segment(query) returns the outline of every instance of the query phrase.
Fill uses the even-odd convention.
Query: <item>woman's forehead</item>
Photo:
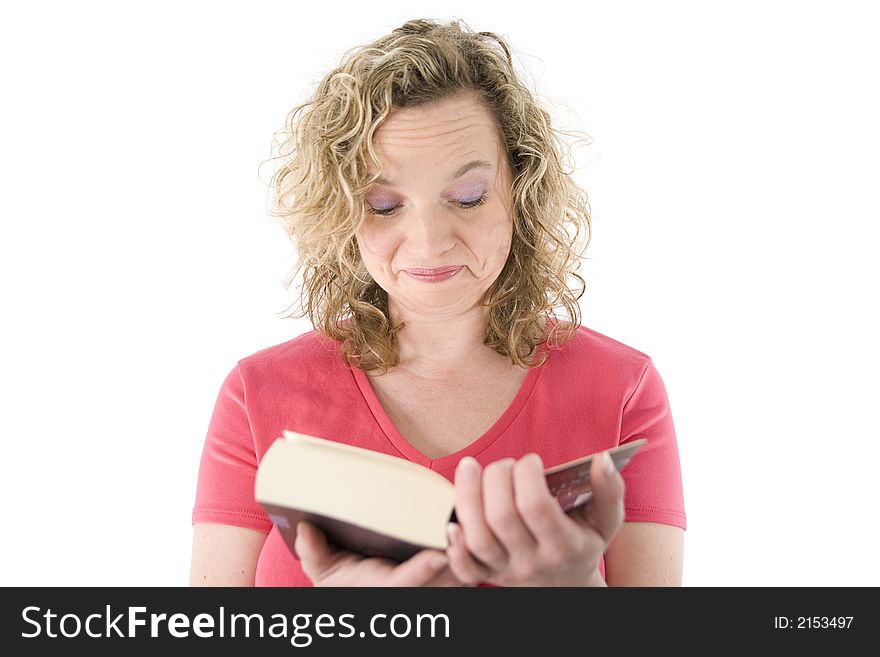
[[[374,134],[374,144],[391,147],[398,145],[405,147],[418,147],[421,143],[441,144],[465,140],[471,142],[478,140],[490,142],[494,134],[495,122],[494,118],[483,105],[468,97],[453,97],[418,106],[393,109]]]
[[[495,169],[501,156],[499,140],[486,124],[462,123],[459,129],[442,131],[433,125],[425,124],[423,130],[401,131],[393,134],[387,133],[374,139],[373,146],[381,169],[377,172],[371,166],[370,175],[379,172],[381,176],[376,183],[393,185],[397,178],[404,177],[415,168],[431,168],[437,177],[442,177],[445,182],[451,182],[474,170],[490,172]]]

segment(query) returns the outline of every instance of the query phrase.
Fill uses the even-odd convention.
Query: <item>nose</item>
[[[439,209],[427,210],[422,209],[412,213],[403,224],[406,232],[406,241],[410,251],[425,267],[430,267],[440,262],[439,257],[453,248],[455,243],[453,223],[449,217],[445,216],[443,211]]]

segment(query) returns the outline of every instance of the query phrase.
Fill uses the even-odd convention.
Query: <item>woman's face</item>
[[[365,222],[355,236],[369,275],[389,294],[389,304],[408,315],[450,316],[474,308],[501,272],[509,253],[512,234],[511,174],[493,117],[469,95],[458,95],[423,107],[394,109],[374,135],[374,146],[380,163],[382,179],[365,192]],[[414,276],[405,270],[460,267],[453,277],[436,283]]]

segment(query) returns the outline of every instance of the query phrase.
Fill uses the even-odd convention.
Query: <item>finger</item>
[[[479,562],[467,549],[461,529],[457,523],[449,523],[447,527],[449,542],[447,553],[449,560],[449,567],[458,580],[467,585],[474,585],[488,578],[491,571],[486,565]]]
[[[483,474],[483,490],[486,521],[494,534],[499,540],[508,554],[525,554],[537,550],[538,541],[531,533],[521,517],[516,504],[513,477],[513,472],[516,461],[512,458],[505,458],[488,465]]]
[[[624,507],[625,484],[622,477],[615,467],[609,453],[605,451],[591,463],[590,478],[593,495],[589,504],[579,510],[581,515],[602,537],[608,545],[623,523],[625,514]]]
[[[449,566],[443,569],[434,577],[423,585],[426,587],[453,587],[474,586],[471,584],[467,584],[461,581],[453,572]]]
[[[307,521],[302,521],[297,524],[297,533],[294,546],[299,557],[305,574],[314,582],[324,578],[332,569],[336,561],[335,555],[337,551],[329,545],[323,532]]]
[[[462,529],[466,547],[476,558],[491,568],[502,568],[507,561],[507,552],[499,542],[486,523],[484,515],[483,497],[482,469],[474,457],[464,457],[459,463],[456,469],[454,482],[455,494],[455,512],[458,523]]]
[[[519,513],[531,534],[537,538],[539,549],[545,549],[549,552],[556,552],[577,544],[581,540],[580,531],[576,523],[566,515],[556,498],[551,494],[547,485],[542,459],[537,453],[530,453],[519,460],[514,467],[513,478],[516,504]]]
[[[444,552],[426,549],[419,552],[408,560],[401,563],[392,570],[384,585],[391,587],[405,587],[424,586],[441,572],[448,564],[448,558]]]

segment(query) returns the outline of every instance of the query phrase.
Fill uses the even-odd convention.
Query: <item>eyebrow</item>
[[[472,169],[477,168],[487,168],[491,169],[494,166],[489,162],[485,160],[473,160],[461,166],[448,178],[447,182],[451,182],[459,178]],[[378,184],[393,186],[393,183],[380,175],[374,182]]]

